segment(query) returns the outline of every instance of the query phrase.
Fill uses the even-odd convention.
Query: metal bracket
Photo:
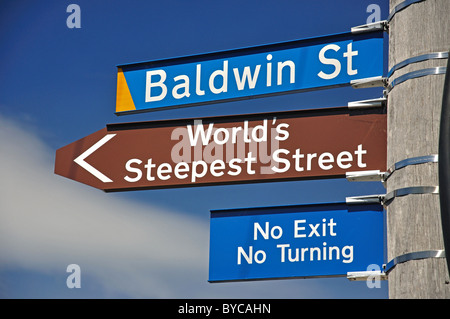
[[[386,20],[381,20],[383,21],[379,21],[362,25],[356,26],[351,28],[351,33],[354,34],[369,32],[378,31],[387,31],[388,25],[388,21]]]
[[[356,101],[348,102],[348,108],[351,109],[369,108],[374,107],[382,107],[386,105],[387,98],[386,97],[382,97],[382,98],[371,99]]]
[[[380,170],[370,170],[366,171],[346,172],[346,179],[349,181],[383,181],[383,178],[385,174],[384,172],[380,172]]]
[[[389,93],[395,86],[408,80],[429,75],[434,75],[445,74],[447,68],[445,67],[436,67],[432,68],[429,68],[413,71],[400,76],[392,81],[391,82],[387,87],[387,93]]]
[[[388,278],[386,273],[381,271],[363,271],[359,272],[347,272],[347,279],[354,281],[365,281],[370,278],[375,278],[381,280],[387,280]]]
[[[367,195],[348,197],[346,197],[346,204],[365,204],[378,203],[384,206],[388,205],[391,201],[397,197],[407,196],[413,194],[439,194],[439,186],[415,186],[411,187],[407,187],[394,190],[387,194]]]
[[[397,189],[385,195],[385,196],[382,200],[382,204],[384,205],[388,205],[391,201],[397,197],[400,197],[412,194],[439,194],[439,186],[414,186],[412,187],[408,187]]]
[[[382,76],[378,76],[374,77],[360,79],[350,81],[350,85],[354,88],[361,88],[382,87],[386,87],[387,83],[387,78],[386,78]]]
[[[421,55],[410,58],[398,63],[392,67],[389,71],[386,77],[390,77],[395,71],[404,67],[410,64],[429,60],[436,59],[444,59],[448,58],[449,54],[449,52],[445,51],[441,52],[435,52]]]
[[[386,196],[383,194],[379,194],[377,195],[366,195],[360,196],[346,197],[346,204],[350,205],[353,204],[371,204],[376,203],[381,204],[383,199]]]
[[[405,159],[394,164],[384,173],[383,181],[386,181],[395,171],[410,165],[414,165],[426,163],[434,163],[438,162],[438,156],[439,155],[435,154],[434,155],[430,155],[415,157]]]
[[[374,170],[350,172],[346,172],[346,179],[351,182],[365,182],[369,181],[382,182],[384,185],[388,178],[396,171],[410,165],[415,165],[427,163],[434,163],[438,162],[438,154],[430,155],[408,158],[393,164],[386,172],[382,172],[379,170]],[[439,193],[439,188],[436,186],[418,186],[414,187],[409,187],[396,190],[385,195],[371,195],[374,196],[379,196],[379,202],[385,205],[395,197],[404,196],[410,194],[421,194],[421,192],[426,193]],[[360,203],[362,200],[367,198],[367,196],[360,197],[348,197],[347,200],[350,203]]]
[[[406,8],[412,4],[424,1],[427,1],[425,0],[406,0],[396,5],[398,6],[395,6],[391,13],[389,15],[387,19],[388,22],[390,22],[396,13],[400,12],[401,11]]]
[[[445,250],[425,250],[427,251],[423,251],[413,252],[401,255],[394,258],[385,265],[383,265],[386,274],[387,274],[398,264],[406,262],[412,260],[416,260],[432,258],[445,258]]]

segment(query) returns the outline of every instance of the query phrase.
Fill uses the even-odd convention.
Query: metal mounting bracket
[[[369,108],[374,107],[382,107],[386,105],[387,98],[386,97],[383,97],[379,98],[371,99],[356,101],[348,102],[348,108],[351,109]]]
[[[346,172],[346,179],[349,181],[383,181],[383,178],[385,174],[384,172],[380,172],[380,170],[370,170],[366,171]]]
[[[387,20],[389,23],[394,16],[394,15],[399,12],[411,5],[415,3],[421,2],[427,0],[405,0],[394,7],[394,8],[389,15]]]
[[[386,194],[370,195],[364,195],[360,196],[346,197],[346,204],[365,204],[378,203],[384,206],[388,205],[389,203],[397,197],[407,196],[413,194],[439,194],[439,186],[414,186],[412,187],[408,187],[397,189]]]
[[[382,201],[383,205],[387,205],[388,204],[394,199],[397,197],[400,197],[412,194],[439,194],[439,186],[415,186],[411,187],[408,187],[397,189],[386,194]]]
[[[362,271],[360,272],[347,272],[347,279],[354,281],[365,281],[370,278],[376,278],[380,280],[387,280],[388,278],[387,274],[385,272],[379,271]]]
[[[387,93],[389,93],[395,86],[408,80],[421,77],[430,75],[434,75],[445,74],[447,68],[445,67],[434,67],[432,68],[427,68],[414,71],[405,74],[396,78],[396,79],[392,80],[390,84],[387,87]]]
[[[382,267],[385,269],[385,273],[387,274],[398,264],[406,262],[412,260],[416,260],[432,258],[445,258],[445,250],[425,250],[427,251],[423,251],[413,252],[401,255],[394,258],[385,265]]]
[[[440,59],[444,59],[448,58],[450,52],[444,51],[441,52],[437,52],[429,53],[421,55],[406,59],[401,62],[398,63],[392,67],[389,71],[387,75],[387,77],[389,77],[396,71],[410,64],[429,60]]]
[[[429,155],[416,157],[408,158],[401,161],[397,162],[390,167],[384,174],[383,180],[386,181],[395,171],[403,168],[410,165],[414,165],[428,163],[437,163],[438,161],[438,155],[436,154],[432,154],[434,155]]]
[[[383,199],[385,195],[383,194],[376,194],[374,195],[364,195],[360,196],[346,197],[346,204],[371,204],[376,203],[381,204]]]
[[[351,33],[354,34],[377,31],[387,31],[388,29],[388,21],[386,20],[381,20],[383,21],[379,21],[362,25],[356,26],[351,28]]]
[[[377,77],[372,77],[354,80],[350,80],[350,85],[354,88],[362,88],[381,87],[385,87],[387,84],[387,78],[386,78],[382,76],[375,76]]]

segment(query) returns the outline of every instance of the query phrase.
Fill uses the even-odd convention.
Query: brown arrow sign
[[[346,172],[355,171],[377,170],[386,171],[386,114],[377,109],[361,112],[342,107],[310,111],[294,111],[205,118],[110,124],[103,129],[57,150],[55,162],[55,173],[105,191],[120,191],[144,189],[276,181],[344,177]]]

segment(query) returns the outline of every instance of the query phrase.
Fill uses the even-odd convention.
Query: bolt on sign
[[[146,62],[118,65],[116,108],[116,115],[181,107],[199,105],[305,91],[322,88],[329,88],[349,85],[352,80],[381,76],[383,72],[383,31],[373,31],[361,34],[343,33],[273,44],[219,52]]]
[[[111,124],[96,132],[57,150],[55,162],[55,173],[105,191],[121,191],[141,189],[199,186],[210,185],[344,177],[347,171],[386,170],[386,114],[379,110],[361,112],[343,107],[318,110],[279,112],[232,116]]]

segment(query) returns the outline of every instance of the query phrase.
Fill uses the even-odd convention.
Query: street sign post
[[[152,111],[171,108],[208,104],[259,97],[350,85],[350,81],[383,76],[383,32],[378,30],[359,34],[343,33],[313,38],[206,54],[122,65],[118,65],[117,84],[116,114],[121,115],[136,112]]]
[[[347,171],[386,170],[386,114],[376,108],[370,112],[351,111],[347,108],[331,108],[318,111],[296,111],[204,118],[199,120],[189,119],[112,124],[101,130],[57,150],[55,161],[55,173],[105,191],[119,191],[143,189],[195,186],[306,179],[344,177]]]
[[[299,205],[292,206],[212,210],[210,222],[210,248],[209,281],[213,282],[287,278],[332,277],[346,276],[348,272],[362,272],[372,268],[381,269],[384,262],[384,246],[383,207],[379,204],[366,204],[350,205],[343,203]]]

